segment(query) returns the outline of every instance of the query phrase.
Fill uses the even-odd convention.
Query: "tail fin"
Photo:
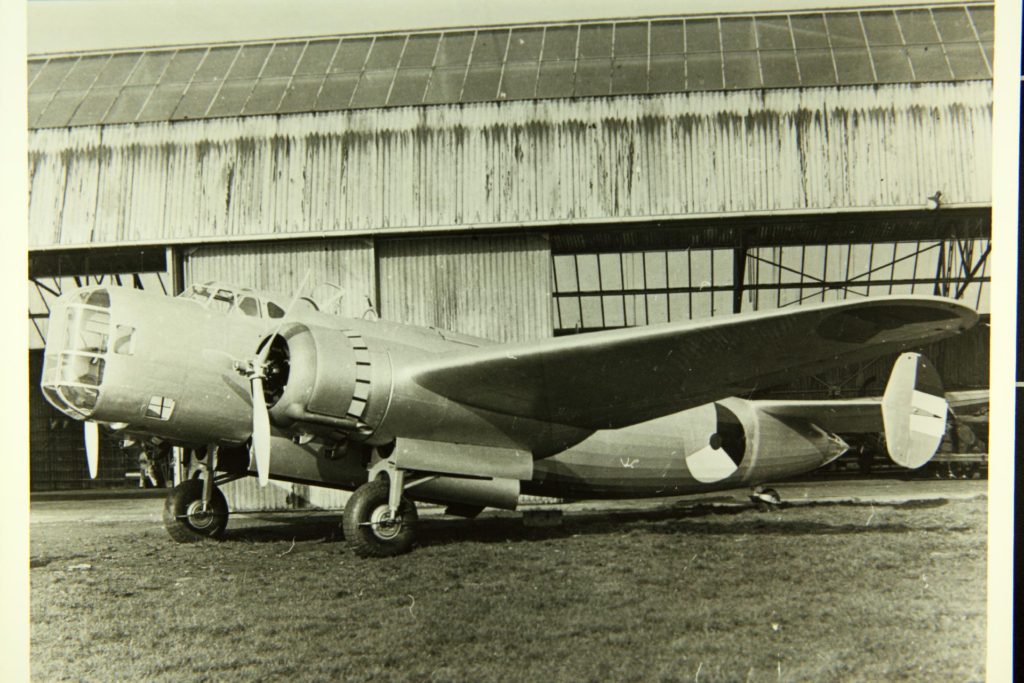
[[[882,400],[882,412],[887,448],[892,460],[905,468],[917,468],[927,463],[938,449],[944,435],[948,408],[940,378],[933,365],[929,360],[917,353],[903,353],[895,363]]]

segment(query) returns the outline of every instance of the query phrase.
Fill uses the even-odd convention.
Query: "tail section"
[[[913,469],[918,468],[928,462],[937,450],[944,436],[948,408],[941,381],[932,363],[922,355],[915,353],[903,353],[895,363],[882,400],[882,414],[886,443],[891,460],[902,466]]]

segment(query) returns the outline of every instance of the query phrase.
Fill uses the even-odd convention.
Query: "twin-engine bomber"
[[[287,303],[267,294],[211,283],[196,286],[175,298],[124,288],[97,286],[65,294],[52,306],[41,386],[49,403],[84,423],[90,471],[96,476],[99,425],[150,444],[175,445],[197,472],[170,491],[163,515],[170,536],[182,542],[223,535],[229,512],[219,485],[248,475],[354,491],[343,512],[344,535],[361,555],[386,556],[409,551],[415,539],[418,501],[446,505],[449,513],[472,517],[487,507],[515,509],[521,493],[574,499],[672,496],[758,486],[819,468],[848,450],[841,434],[882,433],[891,458],[903,467],[918,468],[933,456],[945,431],[947,405],[937,373],[923,356],[906,352],[897,359],[883,397],[824,401],[747,400],[737,397],[780,381],[908,349],[960,333],[977,322],[976,312],[955,301],[935,297],[891,296],[583,334],[505,345],[433,328],[329,315],[308,298]]]

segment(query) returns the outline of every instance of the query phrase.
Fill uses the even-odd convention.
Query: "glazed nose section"
[[[47,400],[58,409],[74,418],[85,419],[93,414],[101,398],[104,377],[112,346],[132,342],[113,338],[111,322],[111,291],[105,288],[88,288],[62,296],[52,306],[49,321],[48,339],[45,352],[41,386]]]

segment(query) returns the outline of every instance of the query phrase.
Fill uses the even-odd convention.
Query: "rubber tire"
[[[356,489],[346,504],[343,515],[343,532],[346,539],[353,547],[357,555],[364,557],[390,557],[409,552],[415,540],[418,518],[415,503],[403,497],[399,510],[401,525],[399,532],[391,539],[380,538],[372,527],[366,525],[374,511],[383,506],[387,506],[389,495],[389,482],[385,480],[377,480],[363,485]]]
[[[209,509],[212,518],[206,526],[197,526],[186,516],[190,505],[203,499],[203,479],[190,479],[174,487],[166,498],[163,513],[164,526],[171,538],[180,543],[186,543],[221,538],[226,528],[229,514],[226,500],[219,487],[213,486]]]

